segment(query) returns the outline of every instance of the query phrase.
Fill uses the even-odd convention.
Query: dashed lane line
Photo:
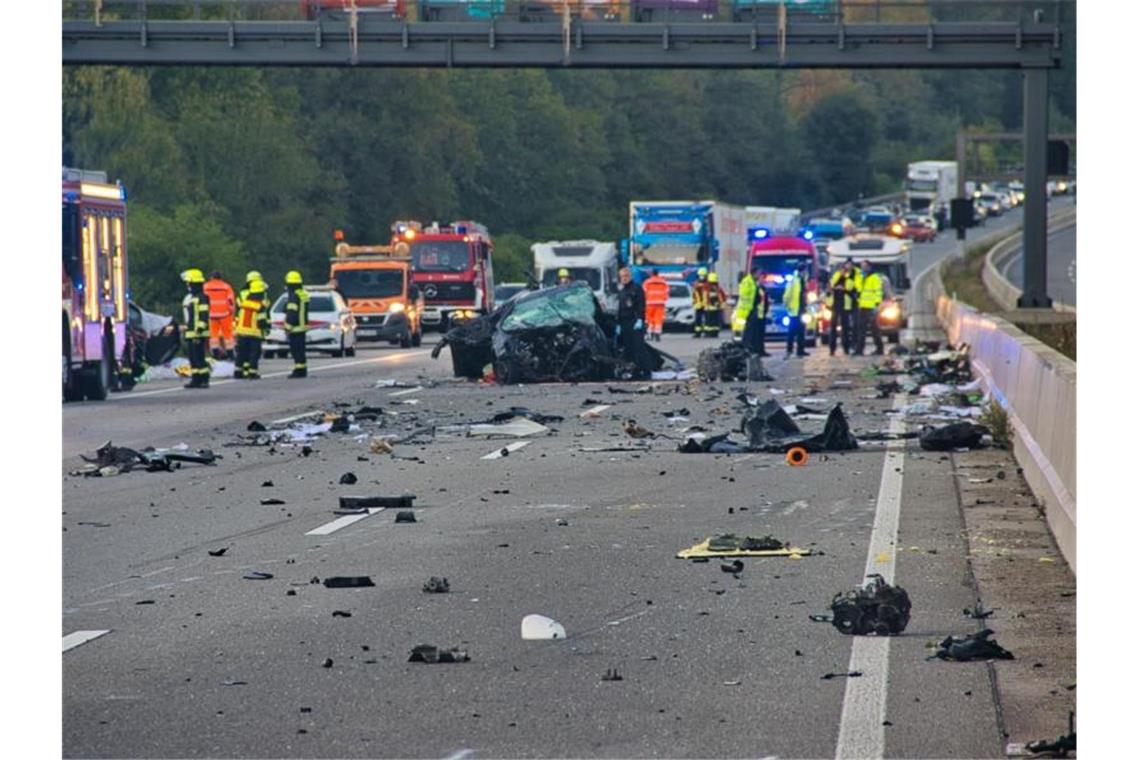
[[[853,636],[849,671],[861,671],[864,677],[847,680],[835,757],[839,760],[854,758],[869,760],[883,758],[885,749],[884,721],[887,699],[890,637],[870,636]],[[887,441],[874,521],[864,574],[880,573],[889,584],[894,582],[896,541],[898,529],[905,456],[903,440]],[[890,433],[902,433],[906,429],[901,415],[893,415],[889,424]],[[894,410],[906,406],[906,396],[898,393],[894,398]]]
[[[110,630],[83,630],[74,632],[63,637],[63,644],[62,651],[66,652],[74,648],[98,638],[106,634],[110,633]]]
[[[398,397],[411,394],[416,393],[423,390],[423,386],[416,386],[416,387],[393,392],[386,394],[390,397]]]
[[[343,516],[335,520],[308,531],[305,535],[310,536],[321,536],[328,535],[357,522],[387,509],[380,506],[380,508],[368,508],[366,513]]]

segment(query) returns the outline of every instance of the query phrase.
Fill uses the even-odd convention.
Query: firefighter
[[[189,269],[181,273],[181,278],[187,285],[188,292],[183,301],[183,309],[187,352],[191,368],[191,380],[183,387],[190,388],[209,388],[210,371],[206,358],[207,346],[210,334],[209,314],[210,310],[209,302],[203,291],[205,279],[200,269]]]
[[[722,326],[724,306],[727,300],[727,295],[719,285],[717,272],[713,272],[708,275],[705,302],[705,334],[712,338],[718,338]]]
[[[884,298],[884,284],[880,275],[872,271],[870,261],[864,260],[861,264],[862,285],[858,297],[858,309],[856,335],[854,343],[854,354],[863,356],[867,329],[871,329],[875,346],[874,355],[882,355],[884,352],[881,331],[878,322],[878,312]]]
[[[768,355],[764,348],[764,320],[768,306],[768,295],[761,284],[762,268],[759,259],[754,259],[752,272],[746,273],[740,281],[739,296],[733,320],[738,323],[744,322],[742,341],[745,347],[750,353],[761,356]]]
[[[789,319],[787,341],[786,358],[790,358],[792,354],[793,341],[795,343],[797,356],[804,357],[810,355],[805,350],[804,324],[801,316],[806,313],[808,265],[803,263],[791,278],[785,281],[783,301]]]
[[[707,280],[708,272],[705,267],[698,268],[697,279],[692,288],[692,301],[694,313],[693,338],[702,338],[705,332],[705,306],[707,299],[708,284]]]
[[[253,280],[245,292],[246,296],[239,305],[236,328],[237,340],[237,355],[235,373],[235,378],[256,380],[261,379],[259,368],[262,341],[268,333],[269,327],[268,315],[264,308],[266,285],[262,280]]]
[[[259,271],[255,270],[250,270],[246,275],[245,281],[246,285],[240,292],[237,299],[238,303],[247,299],[250,293],[250,285],[256,281],[261,281],[264,285],[264,279]],[[266,287],[263,300],[268,301],[268,288]]]
[[[564,268],[559,268],[557,275],[557,286],[567,285],[572,282],[568,269]]]
[[[856,329],[855,325],[857,302],[862,283],[862,273],[854,267],[852,258],[848,258],[840,269],[833,273],[830,279],[829,295],[827,301],[832,313],[829,329],[829,355],[834,355],[836,351],[836,332],[842,326],[842,346],[845,354],[851,353],[854,346]]]
[[[620,284],[617,318],[617,334],[623,357],[638,366],[641,377],[648,377],[652,370],[649,352],[644,342],[645,311],[646,303],[644,291],[632,281],[632,273],[628,267],[624,267],[618,271]]]
[[[669,283],[659,275],[655,268],[650,271],[651,276],[642,284],[645,300],[645,321],[647,325],[647,334],[650,341],[660,342],[665,320],[666,305],[669,292]]]
[[[287,299],[285,310],[285,320],[290,352],[294,362],[294,369],[288,377],[291,379],[307,377],[306,347],[306,333],[308,329],[308,315],[310,295],[304,288],[301,272],[292,269],[285,276]]]
[[[224,358],[233,359],[234,349],[234,320],[236,316],[236,306],[233,288],[223,280],[221,271],[214,270],[202,288],[209,301],[210,329],[210,350],[215,359],[220,360]]]

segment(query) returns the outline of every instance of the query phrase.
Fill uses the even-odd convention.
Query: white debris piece
[[[566,633],[564,627],[556,621],[546,616],[535,614],[529,614],[522,619],[521,626],[521,636],[523,640],[557,640],[566,638]]]
[[[468,429],[468,435],[472,436],[501,437],[526,437],[549,432],[550,428],[523,417],[514,417],[505,422],[498,424],[482,423],[470,425]]]

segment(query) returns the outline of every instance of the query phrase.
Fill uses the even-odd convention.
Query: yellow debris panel
[[[684,559],[726,557],[785,557],[796,559],[812,554],[812,550],[794,547],[770,550],[747,550],[737,549],[720,551],[708,549],[711,538],[707,538],[696,545],[678,552],[676,557]]]

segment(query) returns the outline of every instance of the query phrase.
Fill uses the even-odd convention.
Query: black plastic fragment
[[[265,580],[272,579],[274,576],[270,573],[259,571],[249,571],[242,575],[243,579],[256,580]]]
[[[433,576],[423,585],[423,591],[429,593],[449,593],[450,587],[447,578],[442,578]]]
[[[928,659],[935,659],[962,661],[1000,659],[1013,660],[1014,655],[989,638],[994,632],[990,629],[985,629],[977,633],[965,636],[950,636],[940,642],[938,651]]]
[[[369,576],[334,576],[323,579],[323,585],[327,588],[348,588],[371,587],[376,586]]]
[[[395,518],[395,523],[413,523],[417,522],[414,511],[406,510],[397,512]]]
[[[358,478],[354,473],[350,472],[346,472],[339,478],[339,483],[343,485],[349,485],[357,483]]]
[[[470,658],[467,652],[458,648],[442,649],[434,645],[422,644],[414,647],[407,662],[421,662],[430,664],[445,663],[455,663],[468,662]]]
[[[412,494],[404,494],[396,496],[339,496],[339,509],[391,508],[400,509],[411,508],[416,497]]]

